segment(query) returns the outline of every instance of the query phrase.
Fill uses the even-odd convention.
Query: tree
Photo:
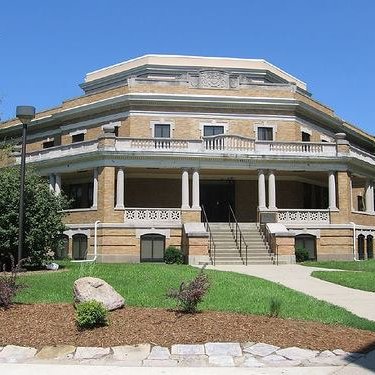
[[[28,168],[25,180],[25,222],[24,226],[25,238],[23,253],[23,258],[27,258],[26,265],[37,268],[45,266],[46,263],[53,259],[53,255],[61,244],[61,235],[65,227],[62,220],[64,216],[63,209],[67,207],[67,199],[63,196],[56,196],[49,188],[47,181],[40,176],[32,169]],[[8,262],[11,256],[17,259],[18,235],[19,197],[20,172],[18,167],[0,168],[0,262]]]

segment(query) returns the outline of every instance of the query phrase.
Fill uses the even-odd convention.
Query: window
[[[84,141],[84,133],[80,133],[72,135],[72,143],[80,142]]]
[[[310,260],[316,260],[316,237],[311,235],[297,235],[295,238],[295,248],[296,250],[303,249],[307,250],[309,257]]]
[[[115,126],[114,129],[114,133],[115,137],[118,137],[119,135],[119,126]]]
[[[67,195],[68,199],[72,201],[71,206],[72,209],[83,208],[90,208],[93,203],[93,183],[83,183],[81,184],[77,184],[69,185],[63,188]]]
[[[271,127],[258,127],[257,130],[258,140],[263,141],[273,141],[273,128]]]
[[[141,262],[164,262],[165,242],[165,236],[157,234],[149,234],[141,236]]]
[[[311,135],[309,133],[303,132],[302,133],[302,142],[310,142],[311,138]]]
[[[171,137],[170,132],[170,124],[154,124],[154,137],[157,138],[169,138]]]
[[[49,140],[51,141],[47,141],[43,142],[43,149],[45,149],[49,148],[54,147],[55,143],[54,140]]]
[[[212,125],[204,125],[204,130],[203,135],[206,136],[213,136],[217,135],[224,134],[224,126]]]

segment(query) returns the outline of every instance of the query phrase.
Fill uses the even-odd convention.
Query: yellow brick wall
[[[320,239],[317,240],[317,260],[329,260],[334,259],[341,260],[350,260],[352,256],[353,244],[353,231],[346,229],[322,229],[320,232]]]

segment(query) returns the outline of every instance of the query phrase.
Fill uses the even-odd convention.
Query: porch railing
[[[244,264],[247,265],[248,251],[248,247],[241,230],[238,223],[231,205],[229,205],[229,215],[228,220],[230,228],[234,238],[235,242],[240,254],[240,257]],[[245,252],[245,259],[244,261],[244,256],[243,252]]]
[[[166,223],[181,223],[181,210],[177,208],[125,208],[124,213],[124,218],[125,222],[143,222]]]
[[[205,228],[205,229],[208,233],[209,237],[209,241],[208,248],[209,255],[212,261],[212,264],[215,265],[216,247],[213,238],[211,230],[206,213],[206,212],[203,205],[201,207],[203,215],[203,220]]]
[[[278,209],[276,213],[277,221],[281,223],[295,224],[304,223],[325,223],[330,224],[330,213],[328,209]]]

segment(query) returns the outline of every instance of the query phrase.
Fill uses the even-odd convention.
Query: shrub
[[[62,210],[67,207],[68,202],[63,195],[57,196],[50,191],[47,181],[43,178],[35,173],[32,168],[27,168],[25,179],[25,211],[24,234],[23,258],[28,258],[22,265],[32,269],[39,269],[44,268],[46,264],[50,263],[61,239],[61,234],[65,229],[63,218],[65,214]],[[19,193],[19,167],[1,168],[0,177],[0,263],[9,262],[11,256],[16,257],[18,245]]]
[[[269,316],[272,317],[277,317],[280,315],[282,302],[279,298],[272,297],[274,298],[271,298],[269,308]]]
[[[309,260],[309,254],[307,250],[303,248],[299,249],[297,249],[295,250],[296,262],[303,262]]]
[[[198,304],[202,301],[204,296],[209,289],[210,285],[207,275],[203,273],[204,269],[204,266],[200,271],[198,275],[190,282],[186,283],[182,282],[179,289],[173,289],[167,292],[167,297],[170,298],[175,299],[180,310],[186,313],[196,313]]]
[[[7,309],[12,305],[18,291],[26,286],[26,285],[18,283],[17,279],[18,273],[20,269],[20,261],[16,266],[13,257],[11,257],[11,267],[10,272],[6,272],[6,264],[2,265],[0,276],[0,307]]]
[[[180,249],[170,246],[166,249],[165,253],[164,260],[166,264],[182,264],[183,262],[183,255]]]
[[[108,312],[104,305],[100,302],[93,300],[80,303],[76,306],[76,321],[77,325],[81,328],[91,328],[108,325]]]

